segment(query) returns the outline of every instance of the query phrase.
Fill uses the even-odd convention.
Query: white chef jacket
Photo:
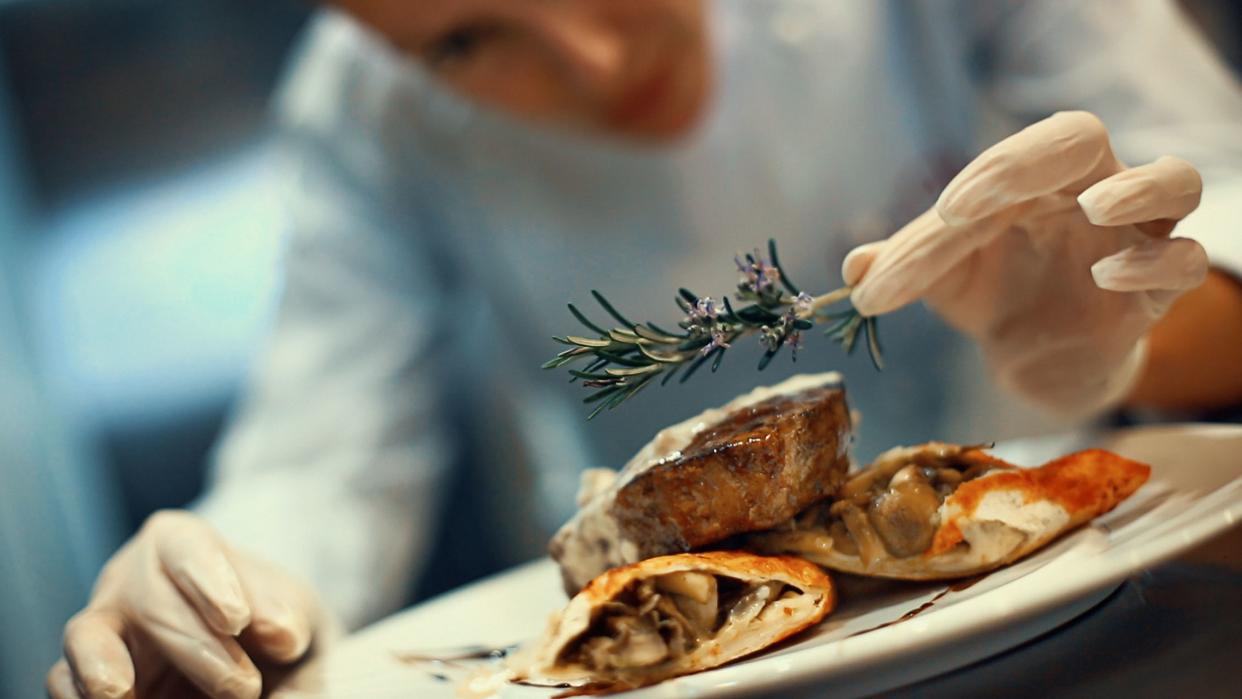
[[[1242,91],[1177,11],[1167,2],[829,2],[825,0],[718,0],[709,6],[718,83],[703,121],[685,141],[665,148],[637,147],[531,126],[473,106],[439,86],[415,65],[343,15],[323,13],[312,27],[278,101],[280,130],[289,154],[289,233],[283,295],[275,327],[217,457],[214,484],[199,509],[232,540],[314,581],[329,607],[354,626],[400,606],[441,522],[449,482],[472,497],[475,510],[452,526],[468,528],[468,542],[501,564],[537,554],[550,531],[570,513],[579,470],[589,466],[620,466],[655,430],[763,382],[799,371],[844,370],[853,405],[864,413],[855,448],[863,458],[886,446],[935,438],[980,442],[1040,429],[1011,398],[994,395],[975,348],[918,306],[881,321],[889,368],[880,373],[814,335],[794,365],[787,355],[757,376],[757,346],[735,347],[717,376],[699,375],[683,386],[650,388],[613,413],[586,424],[582,388],[538,367],[557,350],[550,336],[579,331],[563,305],[572,300],[601,319],[587,292],[598,288],[639,319],[672,325],[679,317],[671,296],[679,285],[718,298],[736,283],[732,255],[776,237],[793,280],[819,294],[840,285],[840,260],[853,245],[887,236],[930,204],[948,179],[987,143],[1060,109],[1089,109],[1106,121],[1121,158],[1135,164],[1173,153],[1199,166],[1207,182],[1203,206],[1178,230],[1200,238],[1218,264],[1242,270],[1242,240],[1227,215],[1242,203]]]

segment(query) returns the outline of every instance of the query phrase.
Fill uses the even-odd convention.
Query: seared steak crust
[[[619,472],[595,472],[586,475],[577,514],[558,531],[549,544],[549,553],[560,564],[568,593],[572,593],[608,568],[652,557],[706,547],[736,535],[772,528],[786,521],[816,501],[833,495],[843,482],[848,468],[847,451],[851,426],[844,390],[837,373],[793,377],[775,386],[764,387],[661,431]]]
[[[850,421],[843,390],[838,387],[816,387],[791,396],[778,396],[731,413],[723,421],[697,434],[679,457],[659,463],[625,484],[617,493],[611,512],[626,537],[636,542],[643,558],[704,547],[733,535],[770,528],[784,522],[814,502],[836,493],[848,469],[847,451]]]

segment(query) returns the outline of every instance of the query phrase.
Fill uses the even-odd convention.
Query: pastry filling
[[[816,504],[801,513],[782,529],[759,535],[756,540],[762,549],[811,554],[833,552],[858,557],[865,567],[885,558],[907,558],[921,554],[929,549],[939,525],[941,504],[963,483],[1005,466],[981,453],[977,448],[941,445],[929,448],[894,450],[848,480],[835,498]]]
[[[652,670],[677,663],[708,642],[720,642],[728,639],[771,610],[790,617],[801,602],[811,600],[800,589],[782,582],[748,583],[729,577],[684,570],[634,582],[612,600],[602,606],[586,632],[565,647],[558,658],[561,663],[580,664],[598,675],[623,675],[639,670]]]

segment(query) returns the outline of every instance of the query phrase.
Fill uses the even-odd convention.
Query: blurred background
[[[156,508],[182,506],[198,495],[208,454],[255,344],[263,335],[276,287],[280,229],[275,176],[267,136],[267,104],[288,52],[312,9],[296,0],[0,0],[0,698],[41,696],[44,669],[59,655],[60,626],[81,604],[100,566],[116,545]],[[1242,68],[1242,4],[1228,0],[1188,0],[1185,4],[1233,66]]]
[[[276,283],[275,261],[280,230],[265,134],[269,96],[312,5],[295,0],[0,0],[0,698],[43,697],[42,674],[59,653],[61,625],[80,606],[105,557],[154,509],[183,505],[199,493],[206,459],[249,355],[262,332]]]

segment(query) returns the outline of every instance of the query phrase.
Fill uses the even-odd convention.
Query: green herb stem
[[[714,374],[728,349],[747,336],[758,336],[766,349],[757,367],[764,370],[783,347],[789,346],[795,362],[804,331],[821,322],[830,324],[825,334],[851,353],[862,336],[876,370],[883,368],[876,318],[862,316],[852,306],[833,313],[826,310],[848,300],[853,289],[847,286],[815,297],[802,293],[780,266],[774,241],[769,241],[767,259],[759,251],[734,258],[742,275],[737,287],[736,300],[751,302],[736,309],[727,296],[721,298],[719,307],[711,297],[701,297],[682,287],[674,300],[685,316],[678,324],[682,332],[671,332],[651,323],[635,324],[598,291],[591,292],[599,306],[620,325],[609,329],[596,323],[571,303],[568,307],[572,316],[590,332],[590,336],[568,334],[553,339],[568,347],[542,366],[546,369],[557,369],[585,359],[584,370],[570,368],[571,379],[594,391],[582,401],[594,405],[588,419],[615,408],[658,378],[663,386],[683,368],[677,382],[684,383],[706,363]]]

